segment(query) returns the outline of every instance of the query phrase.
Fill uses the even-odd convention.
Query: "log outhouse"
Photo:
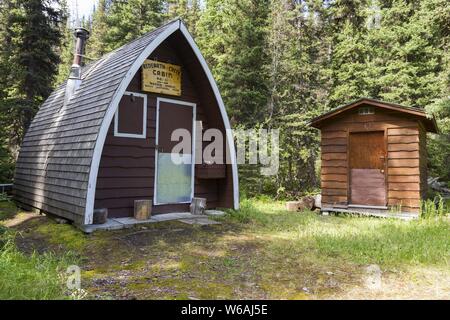
[[[423,109],[363,98],[324,114],[312,120],[311,126],[321,130],[321,169],[322,211],[341,211],[345,208],[349,211],[368,210],[382,211],[386,210],[415,213],[419,212],[420,200],[427,195],[427,165],[426,132],[438,132],[435,120],[427,116]]]
[[[152,215],[173,212],[187,212],[193,197],[206,198],[208,207],[239,208],[239,192],[235,153],[229,121],[219,90],[201,53],[182,21],[175,20],[82,67],[84,42],[90,34],[80,27],[76,31],[76,52],[69,79],[52,93],[36,115],[25,137],[18,158],[14,182],[15,198],[21,205],[66,218],[80,225],[92,225],[95,209],[107,209],[110,218],[133,217],[135,201],[150,200]],[[212,128],[223,135],[219,141],[223,148],[216,151],[216,163],[202,161],[202,152],[209,142],[202,143],[203,133]],[[171,161],[175,146],[181,138],[173,135],[177,128],[190,135],[186,148],[182,149],[180,162]]]

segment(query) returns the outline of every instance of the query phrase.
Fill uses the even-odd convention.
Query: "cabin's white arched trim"
[[[176,31],[180,30],[190,45],[202,67],[207,77],[212,88],[217,102],[219,106],[222,118],[226,131],[230,157],[232,161],[233,195],[235,209],[239,209],[239,192],[238,177],[235,148],[230,124],[223,101],[220,94],[216,83],[208,67],[204,58],[187,29],[181,21],[177,21],[167,26],[166,30],[161,33],[146,47],[132,65],[126,75],[122,80],[112,99],[105,114],[97,139],[91,164],[86,200],[85,216],[84,220],[85,224],[92,224],[97,180],[99,166],[104,145],[109,128],[120,101],[128,86],[132,79],[149,55],[165,40]]]

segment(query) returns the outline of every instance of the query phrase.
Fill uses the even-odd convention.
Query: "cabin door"
[[[372,132],[350,133],[349,138],[349,156],[350,190],[350,204],[354,205],[377,206],[386,206],[387,202],[386,191],[385,168],[386,152],[384,132],[382,131]]]
[[[154,205],[170,204],[191,203],[194,192],[194,145],[195,139],[193,130],[195,121],[196,104],[170,99],[161,98],[157,98],[157,118],[155,164],[155,180]]]

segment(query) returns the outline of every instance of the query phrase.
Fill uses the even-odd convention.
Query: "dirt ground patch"
[[[136,228],[110,232],[97,232],[91,235],[85,235],[68,225],[59,225],[44,216],[26,221],[15,228],[20,234],[16,239],[17,246],[25,252],[42,252],[50,250],[59,253],[74,249],[81,259],[82,277],[82,287],[88,294],[88,298],[105,299],[269,299],[276,298],[309,299],[319,297],[321,293],[337,287],[333,282],[323,281],[327,274],[301,258],[292,260],[280,261],[268,251],[268,244],[257,235],[233,223],[201,227],[188,225],[177,222],[165,222],[143,226]],[[335,268],[333,274],[337,281],[358,281],[353,275]],[[70,243],[70,233],[76,233],[78,243]],[[56,239],[48,232],[52,231],[61,235]],[[68,242],[60,242],[64,237]]]
[[[380,262],[379,248],[370,249],[371,241],[366,247],[356,248],[353,257],[347,254],[349,244],[354,245],[353,239],[361,234],[357,232],[348,239],[342,238],[343,247],[336,247],[328,242],[331,230],[342,230],[356,223],[351,218],[321,217],[314,214],[292,216],[276,209],[268,209],[263,223],[256,218],[243,223],[233,215],[222,220],[220,225],[198,226],[174,222],[161,222],[118,231],[102,231],[87,235],[70,225],[58,224],[46,217],[27,218],[12,228],[18,232],[16,243],[19,249],[26,253],[51,251],[60,254],[70,251],[78,255],[82,272],[82,287],[88,299],[364,299],[427,298],[448,299],[450,295],[450,273],[445,264],[401,263],[396,265],[380,263],[381,288],[374,288],[367,284],[369,262]]]

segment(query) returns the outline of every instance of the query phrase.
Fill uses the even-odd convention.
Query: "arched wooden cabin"
[[[225,131],[231,127],[217,86],[205,61],[189,32],[180,20],[175,20],[108,54],[85,67],[80,68],[83,49],[83,41],[89,34],[81,28],[77,30],[77,52],[69,80],[53,92],[37,113],[24,139],[17,163],[14,183],[15,198],[21,205],[66,218],[80,225],[92,225],[94,209],[108,209],[109,217],[133,217],[134,200],[152,200],[152,215],[173,212],[186,212],[193,197],[206,198],[208,207],[238,208],[239,204],[237,169],[235,161],[225,162],[226,153],[229,161],[236,158],[231,133]],[[201,135],[207,128],[215,128],[222,132],[225,152],[221,155],[225,163],[212,166],[199,164],[194,167],[196,135]],[[190,165],[178,166],[169,161],[172,146],[171,133],[176,128],[183,128],[192,134],[191,150],[184,155],[192,160]]]
[[[401,106],[401,105],[363,98],[322,115],[312,120],[312,126],[321,130],[321,167],[322,211],[356,211],[373,210],[377,212],[391,210],[403,212],[419,213],[420,200],[426,196],[427,188],[427,169],[426,132],[438,132],[435,120],[427,117],[423,109]]]

